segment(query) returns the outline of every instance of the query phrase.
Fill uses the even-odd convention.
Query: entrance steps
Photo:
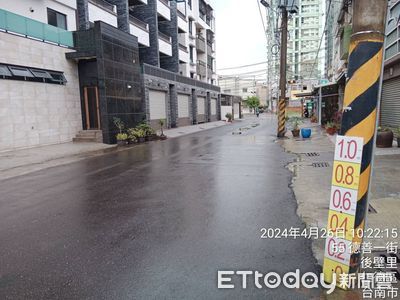
[[[82,130],[75,136],[77,137],[73,138],[73,142],[79,143],[80,142],[84,142],[103,143],[102,132],[101,130]]]

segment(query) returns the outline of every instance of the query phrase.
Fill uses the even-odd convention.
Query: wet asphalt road
[[[274,142],[275,123],[269,116],[262,119],[250,119],[219,128],[166,141],[140,145],[131,149],[45,170],[0,182],[0,299],[232,299],[310,299],[319,296],[319,290],[257,289],[251,281],[246,291],[240,288],[240,278],[235,277],[233,281],[238,287],[230,290],[217,290],[217,270],[257,270],[263,273],[275,271],[281,274],[298,268],[302,272],[318,270],[312,257],[309,241],[302,239],[260,239],[260,228],[286,228],[303,226],[296,214],[296,202],[289,186],[292,174],[283,167],[293,159]],[[245,126],[251,128],[241,135],[232,135],[232,131]],[[254,128],[249,125],[259,122],[259,126]]]

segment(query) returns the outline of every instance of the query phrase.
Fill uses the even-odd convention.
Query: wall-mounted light
[[[34,8],[32,7],[30,7],[29,10],[32,14],[34,12]]]
[[[132,87],[129,83],[127,86],[127,89],[131,89]]]

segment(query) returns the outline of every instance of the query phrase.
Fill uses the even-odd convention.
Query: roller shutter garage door
[[[400,77],[383,82],[382,95],[380,114],[380,122],[381,126],[400,127]]]
[[[239,117],[239,112],[240,108],[239,103],[234,103],[234,117],[235,119],[239,119],[240,115]]]
[[[189,102],[190,96],[188,95],[178,94],[178,118],[188,118],[189,116]]]
[[[150,90],[149,93],[149,99],[150,115],[150,120],[166,119],[166,93],[164,92],[158,91],[154,91]]]
[[[197,108],[198,122],[205,122],[205,105],[206,101],[205,97],[197,97]]]
[[[217,100],[213,98],[211,100],[211,115],[213,115],[213,116],[217,114]]]

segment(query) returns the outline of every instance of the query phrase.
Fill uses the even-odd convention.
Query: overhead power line
[[[265,61],[261,62],[252,64],[244,65],[234,67],[230,67],[219,69],[217,69],[217,71],[230,70],[234,69],[238,69],[248,67],[260,65],[265,64],[267,64],[267,61]]]

